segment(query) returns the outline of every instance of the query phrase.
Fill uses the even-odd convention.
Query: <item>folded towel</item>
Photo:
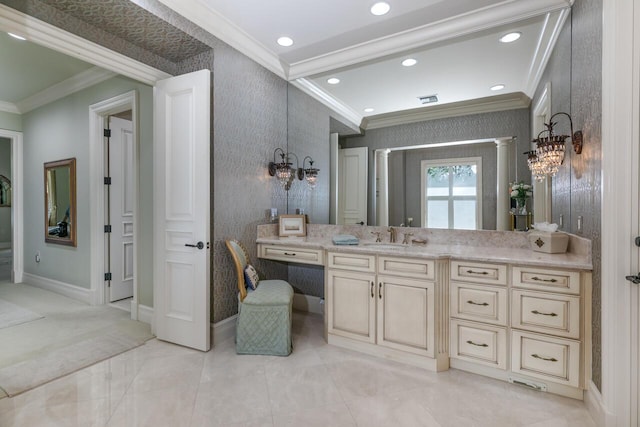
[[[332,240],[335,245],[357,245],[359,244],[359,240],[356,236],[350,235],[335,235]]]

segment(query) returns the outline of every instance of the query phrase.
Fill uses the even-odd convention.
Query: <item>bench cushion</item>
[[[281,280],[261,280],[255,290],[249,292],[243,302],[244,305],[275,306],[291,304],[294,292],[291,286],[288,282]]]

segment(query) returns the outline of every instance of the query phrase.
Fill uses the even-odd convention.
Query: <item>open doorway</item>
[[[92,288],[97,290],[102,287],[97,303],[112,303],[131,312],[131,318],[138,321],[137,274],[137,232],[139,166],[138,157],[138,91],[131,91],[90,106],[90,149],[91,179],[95,192],[91,193],[90,202],[93,206],[91,222],[97,226],[92,228],[96,243],[103,242],[92,246],[92,265],[100,268],[92,276]]]
[[[106,220],[105,235],[105,279],[108,289],[108,302],[126,310],[131,310],[130,303],[133,299],[133,280],[135,275],[133,230],[134,226],[134,180],[135,138],[133,133],[132,110],[131,109],[107,117],[107,129],[105,133],[105,216]]]
[[[11,139],[0,137],[0,281],[7,281],[11,280],[11,272],[13,263],[12,248],[11,200]]]

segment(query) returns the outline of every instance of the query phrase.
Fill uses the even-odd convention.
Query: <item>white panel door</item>
[[[154,88],[154,309],[156,334],[159,339],[205,351],[210,348],[210,290],[209,267],[210,204],[209,199],[210,149],[210,73],[207,69],[159,81]]]
[[[109,302],[133,297],[134,254],[133,235],[134,201],[133,194],[134,178],[133,180],[135,158],[133,134],[131,121],[115,117],[109,117],[109,126],[111,134],[109,141],[109,175],[111,179],[111,185],[109,189],[109,223],[113,229],[109,235],[109,270],[112,275],[109,288]]]
[[[339,150],[339,170],[338,174],[339,180],[338,187],[339,191],[338,202],[338,223],[344,225],[352,225],[354,224],[367,225],[367,190],[368,168],[367,147],[359,147]]]

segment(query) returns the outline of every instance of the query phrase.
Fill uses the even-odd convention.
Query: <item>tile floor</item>
[[[0,399],[0,426],[38,427],[57,426],[243,426],[248,427],[287,426],[368,426],[416,427],[423,426],[473,426],[588,427],[595,426],[582,402],[533,391],[509,384],[455,370],[438,374],[330,346],[322,340],[322,319],[319,315],[294,313],[294,351],[290,357],[241,356],[235,355],[233,339],[217,344],[210,352],[204,353],[153,340],[140,347],[13,398]]]

